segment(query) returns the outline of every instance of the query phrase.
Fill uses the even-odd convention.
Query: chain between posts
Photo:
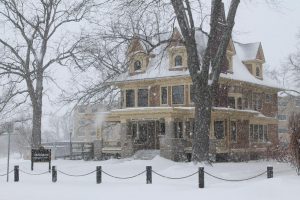
[[[175,179],[173,180],[179,179],[183,179],[191,177],[197,174],[199,172],[197,171],[189,175],[181,177],[171,177],[160,174],[153,170],[152,171],[153,173],[161,177],[169,179]]]
[[[73,174],[70,174],[57,169],[57,172],[61,172],[59,173],[63,174],[67,176],[76,177],[80,177],[89,175],[94,173],[98,170],[94,170],[90,172],[83,174],[75,174],[77,175]]]
[[[49,174],[50,172],[48,170],[44,172],[40,173],[31,173],[24,171],[20,169],[19,170],[19,171],[25,174],[30,175],[36,176],[40,175]]]
[[[223,181],[236,182],[245,181],[253,179],[261,176],[267,173],[267,171],[265,171],[259,174],[248,178],[240,179],[227,179],[219,177],[205,171],[204,172],[204,173],[216,179],[223,180]]]
[[[0,174],[0,176],[6,176],[7,174],[7,173],[3,174]],[[15,170],[13,170],[9,171],[8,175],[9,174],[13,172]]]
[[[135,175],[126,177],[120,177],[112,175],[102,170],[102,173],[106,174],[106,175],[116,179],[129,179],[137,177],[145,173],[146,171],[146,170],[139,173]]]

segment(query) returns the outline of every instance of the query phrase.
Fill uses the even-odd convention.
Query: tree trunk
[[[192,157],[193,161],[200,162],[209,160],[209,135],[210,131],[211,115],[211,94],[209,88],[206,86],[201,86],[196,87],[196,89],[194,93],[195,97],[195,127],[193,137],[192,153]]]
[[[33,112],[32,125],[33,123],[32,130],[32,147],[36,148],[40,146],[41,144],[41,126],[42,110],[42,106],[41,106],[37,104],[33,104]]]
[[[36,148],[36,147],[40,147],[41,143],[41,136],[42,116],[42,107],[43,87],[43,75],[42,66],[41,64],[37,72],[37,76],[35,94],[35,101],[32,101],[33,112],[33,116],[32,139],[32,146]]]

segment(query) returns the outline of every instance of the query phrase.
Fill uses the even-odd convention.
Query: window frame
[[[230,123],[230,139],[231,143],[237,143],[238,137],[237,139],[238,134],[237,129],[237,122],[235,120],[231,120]],[[233,139],[232,135],[233,137],[232,131],[233,131],[232,127],[232,123],[236,124],[235,125],[235,138],[233,141],[232,137]]]
[[[268,125],[264,124],[249,124],[249,143],[266,143],[268,140]],[[257,131],[257,133],[254,132]],[[257,139],[256,137],[257,135]]]
[[[256,65],[255,73],[256,77],[261,77],[261,72],[260,67]]]
[[[133,64],[133,68],[134,72],[141,71],[142,69],[142,64],[141,60],[135,60]],[[139,63],[140,64],[140,68],[138,69],[136,69],[136,63]]]
[[[147,88],[138,88],[137,91],[137,107],[149,107],[149,89]],[[140,105],[140,101],[138,100],[140,100],[139,96],[139,92],[142,90],[147,90],[147,105],[146,106],[142,105]]]
[[[286,114],[278,114],[277,118],[279,121],[287,121],[288,118]],[[284,118],[280,118],[284,116]],[[280,117],[280,116],[282,116]]]
[[[172,85],[171,88],[171,104],[174,105],[185,105],[185,98],[186,100],[185,95],[185,85],[184,84],[182,85]],[[181,103],[174,103],[173,100],[174,100],[173,95],[173,89],[174,87],[178,87],[181,86],[183,87],[183,96],[182,94],[183,98],[183,102]]]
[[[214,125],[213,123],[214,131],[214,138],[218,140],[224,140],[225,138],[225,130],[226,132],[225,127],[226,129],[225,125],[225,121],[223,120],[214,120]],[[216,128],[216,123],[217,123],[220,122],[223,124],[223,129],[222,138],[217,137],[216,132],[217,131]]]
[[[136,107],[136,90],[134,89],[126,89],[125,92],[125,108],[131,108]],[[128,103],[127,98],[127,91],[129,91],[132,90],[134,95],[133,98],[133,102],[134,100],[133,105],[134,106],[127,106],[127,101]]]
[[[273,95],[271,94],[265,94],[265,102],[268,103],[272,103],[273,99]]]
[[[174,67],[177,68],[183,67],[183,56],[178,54],[174,56]],[[178,62],[177,58],[180,58],[179,62],[180,60],[180,65],[177,65],[177,60]]]

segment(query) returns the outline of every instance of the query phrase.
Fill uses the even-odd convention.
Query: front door
[[[155,125],[155,121],[146,121],[144,122],[138,122],[137,125],[138,128],[137,133],[134,139],[134,143],[135,147],[136,150],[147,149],[155,149],[155,137],[156,135],[155,130],[156,132]]]

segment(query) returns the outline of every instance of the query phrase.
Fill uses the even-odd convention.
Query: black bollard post
[[[52,181],[53,183],[57,182],[57,171],[56,166],[52,166]]]
[[[267,169],[267,178],[273,178],[273,167],[272,166],[268,166]]]
[[[15,166],[14,167],[14,182],[19,182],[19,166],[17,165]]]
[[[146,166],[146,184],[152,184],[152,167],[150,166]]]
[[[102,167],[101,166],[97,166],[96,169],[96,183],[98,184],[102,183]]]
[[[199,188],[204,188],[204,167],[199,167],[198,174],[199,178],[198,176],[199,180]]]

